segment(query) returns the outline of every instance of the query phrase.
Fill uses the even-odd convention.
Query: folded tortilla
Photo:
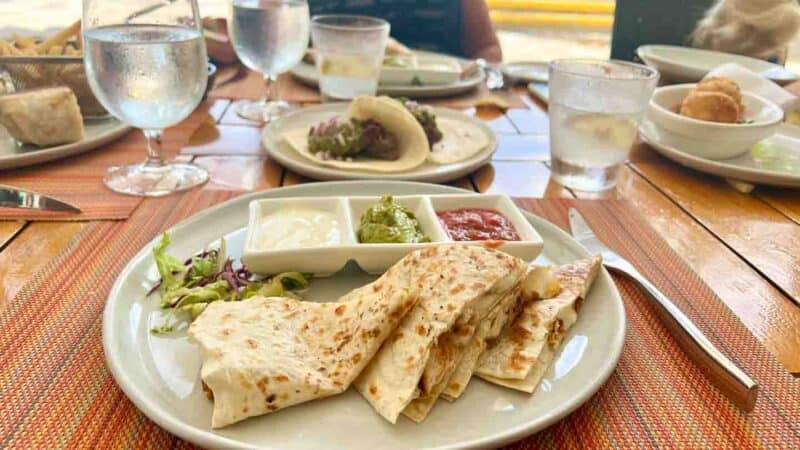
[[[488,381],[503,386],[531,393],[535,390],[555,356],[555,352],[562,341],[565,334],[577,319],[577,312],[583,299],[585,299],[601,265],[600,256],[589,259],[580,260],[572,264],[561,266],[556,269],[556,275],[561,286],[559,294],[555,297],[531,302],[526,305],[519,316],[508,329],[480,358],[475,374]]]
[[[489,138],[485,132],[479,127],[465,120],[455,120],[447,118],[437,117],[437,124],[442,134],[442,139],[433,146],[428,156],[428,160],[437,164],[449,164],[465,160],[484,150],[489,144]]]
[[[199,343],[203,357],[201,379],[214,396],[212,427],[219,428],[253,416],[269,413],[292,405],[341,393],[346,389],[378,350],[383,342],[417,301],[421,285],[415,283],[406,267],[423,266],[422,253],[416,252],[406,256],[376,281],[349,293],[333,303],[305,302],[290,298],[271,298],[255,297],[244,301],[211,303],[189,328],[189,335]]]
[[[371,119],[379,123],[397,138],[400,149],[400,158],[393,161],[355,156],[352,161],[332,159],[321,159],[309,150],[308,141],[310,126],[288,131],[282,137],[301,155],[317,164],[343,169],[364,170],[379,172],[401,172],[410,170],[422,164],[430,153],[427,138],[422,127],[408,110],[397,101],[385,96],[380,97],[362,96],[352,100],[345,114],[345,118],[352,118],[364,120]]]
[[[518,288],[525,269],[525,263],[519,259],[498,251],[481,247],[457,245],[429,247],[423,251],[427,256],[425,265],[416,268],[414,278],[421,287],[417,304],[407,315],[354,383],[355,388],[366,398],[377,412],[391,423],[395,423],[401,412],[413,417],[419,417],[416,406],[406,409],[416,400],[431,404],[419,409],[425,413],[444,387],[461,359],[479,324],[504,298]]]

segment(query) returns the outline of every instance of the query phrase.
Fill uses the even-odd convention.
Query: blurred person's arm
[[[483,58],[490,62],[500,62],[502,59],[502,53],[498,39],[491,22],[487,5],[484,0],[461,0],[462,9],[463,31],[462,37],[463,47],[466,53],[469,58]]]

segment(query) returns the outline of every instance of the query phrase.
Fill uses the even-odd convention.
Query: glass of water
[[[659,73],[654,69],[641,65],[619,61],[588,60],[572,59],[551,61],[549,69],[549,101],[551,168],[553,178],[562,185],[582,191],[598,191],[610,188],[616,185],[619,168],[627,159],[632,145],[637,135],[639,123],[658,80]]]
[[[375,95],[390,29],[389,23],[382,19],[364,16],[348,15],[323,15],[312,18],[311,33],[319,79],[320,91],[324,97],[335,99],[351,99],[361,95]]]
[[[284,114],[292,109],[291,104],[280,100],[277,88],[277,76],[290,69],[300,62],[307,48],[309,40],[309,9],[306,0],[231,0],[230,36],[235,50],[240,60],[247,67],[264,75],[267,86],[267,96],[260,101],[240,103],[236,110],[239,115],[250,120],[259,121],[269,121]]]
[[[203,183],[209,178],[204,169],[191,164],[165,163],[162,153],[162,130],[185,119],[201,102],[207,81],[207,59],[205,45],[200,26],[200,19],[196,0],[175,0],[169,3],[151,0],[83,0],[83,31],[85,51],[85,68],[91,89],[105,109],[121,121],[143,130],[147,140],[147,159],[141,164],[110,167],[103,181],[109,188],[120,193],[144,196],[160,196],[187,189]]]

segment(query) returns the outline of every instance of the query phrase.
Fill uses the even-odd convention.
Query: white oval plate
[[[792,125],[782,124],[779,129],[779,133],[786,135],[797,144],[789,148],[785,144],[786,139],[782,139],[778,136],[774,136],[763,141],[775,146],[779,153],[776,158],[758,160],[750,151],[740,156],[723,160],[716,160],[706,159],[687,153],[663,143],[658,126],[645,117],[640,126],[639,131],[641,138],[659,153],[668,158],[684,166],[706,173],[722,177],[756,184],[765,185],[800,188],[800,128]],[[708,145],[715,145],[712,141]]]
[[[664,45],[645,45],[637,48],[637,56],[648,65],[655,68],[661,73],[662,77],[670,82],[696,82],[700,80],[711,70],[725,63],[736,63],[777,83],[784,85],[799,79],[797,75],[779,65],[746,56],[687,47]]]
[[[152,336],[148,331],[148,317],[159,308],[156,296],[145,298],[145,292],[158,276],[150,253],[155,240],[139,252],[120,273],[109,295],[103,318],[103,345],[108,366],[120,387],[144,414],[167,430],[202,447],[215,448],[349,449],[470,448],[496,447],[522,438],[545,428],[568,414],[590,398],[605,382],[616,366],[623,344],[625,329],[624,307],[616,287],[606,271],[602,271],[581,311],[578,321],[566,335],[563,346],[539,388],[532,396],[474,380],[462,397],[454,403],[438,402],[428,418],[418,425],[402,417],[395,426],[386,422],[353,390],[327,399],[306,403],[217,430],[210,429],[212,404],[202,392],[199,381],[199,351],[184,338]],[[465,191],[450,187],[413,183],[359,181],[335,183],[315,183],[265,191],[239,197],[199,213],[168,230],[172,241],[170,252],[182,256],[192,254],[222,236],[226,237],[231,257],[238,257],[242,248],[250,200],[261,198],[390,194],[407,195],[461,193]],[[585,250],[562,230],[540,218],[525,212],[526,217],[546,242],[538,262],[565,263],[588,256]],[[331,298],[345,290],[370,281],[371,277],[351,272],[312,282],[308,299]]]
[[[429,98],[453,96],[473,89],[481,84],[486,79],[483,70],[477,70],[467,78],[459,80],[452,84],[421,86],[399,85],[378,85],[377,94],[399,97],[418,98]],[[291,74],[302,83],[316,87],[319,83],[319,75],[315,66],[306,62],[301,62],[290,70]],[[433,52],[415,51],[416,55],[433,58],[457,59],[463,69],[470,61]]]
[[[305,108],[271,122],[262,130],[262,144],[269,156],[275,161],[300,174],[316,180],[345,180],[368,179],[417,181],[437,183],[450,181],[469,174],[489,161],[497,148],[497,139],[491,128],[481,121],[450,108],[433,108],[437,116],[471,123],[477,126],[487,135],[489,142],[486,148],[466,160],[449,164],[434,164],[428,161],[409,171],[390,173],[374,172],[359,170],[348,170],[325,166],[316,163],[301,155],[288,144],[282,136],[284,132],[313,125],[332,117],[344,114],[348,103],[334,103],[313,107]]]
[[[500,66],[501,72],[507,77],[527,83],[539,82],[540,83],[547,83],[549,80],[549,64],[545,62],[516,62],[512,63],[507,63]]]
[[[4,128],[0,127],[0,169],[5,169],[33,165],[82,153],[96,148],[119,138],[132,128],[113,118],[106,119],[89,119],[84,121],[85,131],[84,139],[75,143],[43,148],[29,145],[19,145],[12,137],[8,135]]]

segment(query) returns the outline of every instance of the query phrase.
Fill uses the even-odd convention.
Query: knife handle
[[[682,348],[716,386],[739,407],[748,412],[753,410],[757,397],[758,385],[740,368],[716,348],[685,314],[656,287],[638,272],[632,273],[621,271],[637,283],[659,306],[665,323]]]

